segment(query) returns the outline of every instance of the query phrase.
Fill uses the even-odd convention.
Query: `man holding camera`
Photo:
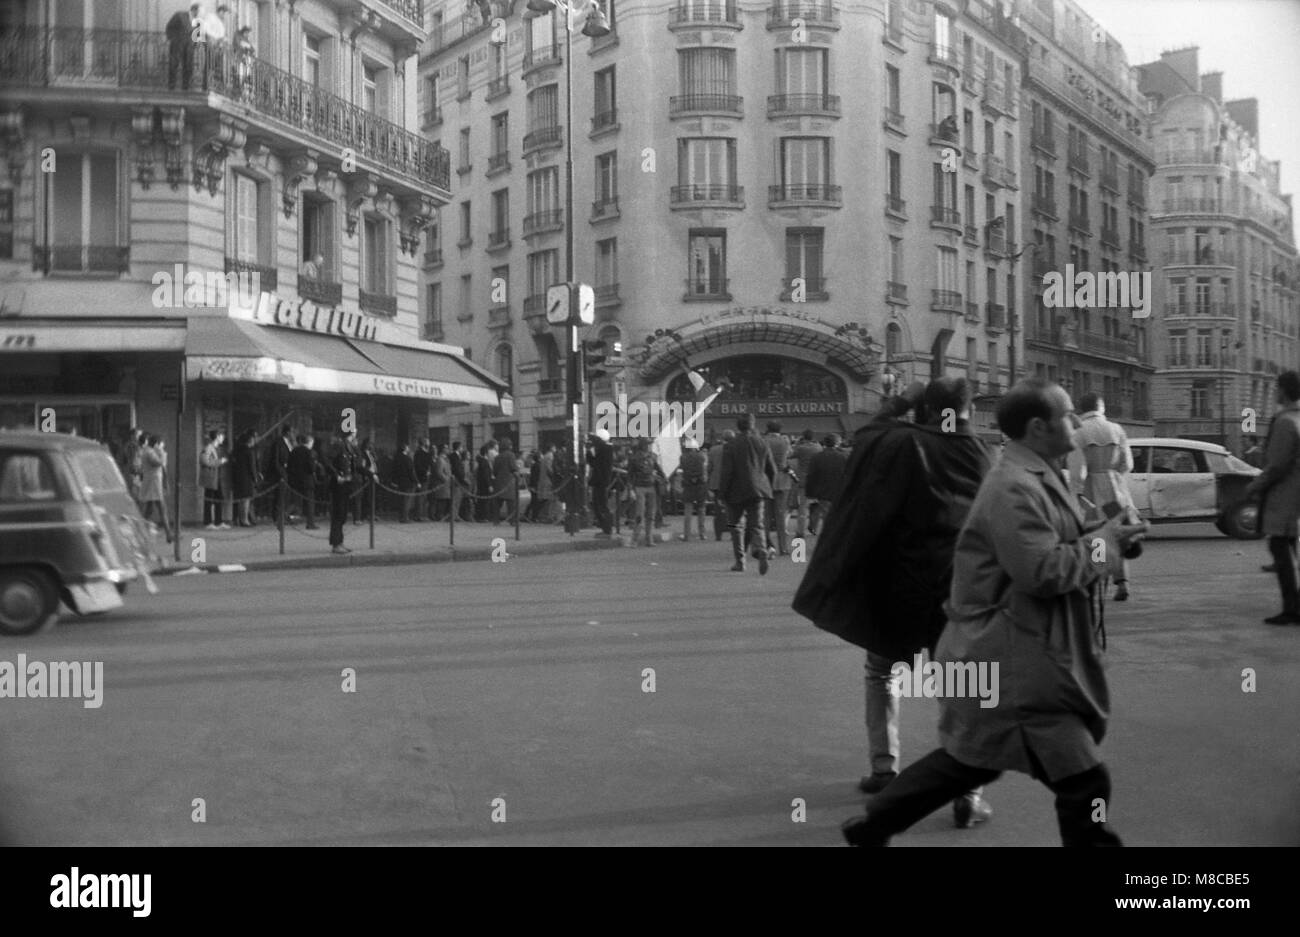
[[[951,594],[945,609],[948,621],[936,647],[935,660],[959,666],[998,663],[1010,679],[1003,681],[995,704],[970,693],[946,695],[940,699],[940,748],[909,766],[872,801],[865,816],[846,822],[842,831],[851,845],[888,845],[889,839],[971,788],[994,781],[1006,769],[1030,774],[1053,791],[1063,845],[1121,845],[1096,809],[1110,806],[1110,778],[1099,749],[1109,715],[1108,689],[1103,670],[1104,632],[1093,613],[1099,578],[1119,571],[1122,557],[1147,528],[1115,517],[1098,527],[1089,527],[1054,463],[1072,450],[1075,420],[1070,396],[1056,384],[1034,377],[1015,386],[998,404],[997,423],[1009,439],[1001,458],[982,482],[957,541]]]

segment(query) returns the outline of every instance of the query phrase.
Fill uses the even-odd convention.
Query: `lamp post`
[[[568,382],[568,406],[571,425],[571,467],[574,490],[566,501],[569,506],[566,516],[565,529],[572,536],[581,528],[586,499],[585,454],[581,433],[581,413],[585,389],[582,377],[583,353],[578,324],[571,311],[566,327],[567,347],[567,367],[571,376]],[[575,278],[574,235],[572,96],[572,27],[576,0],[528,0],[527,9],[533,13],[546,14],[559,10],[565,13],[565,51],[564,55],[565,77],[565,234],[566,242],[565,283],[573,284]],[[592,38],[607,35],[610,31],[606,18],[594,0],[587,0],[588,14],[581,33]]]
[[[1226,412],[1227,353],[1233,334],[1230,329],[1224,329],[1221,334],[1220,341],[1219,372],[1219,416],[1221,444],[1228,449],[1227,423]],[[1242,342],[1236,342],[1232,347],[1239,350],[1242,346]]]
[[[1008,390],[1015,385],[1017,377],[1017,356],[1016,352],[1017,310],[1014,294],[1008,293],[1008,307],[1007,328],[1009,341],[1008,354],[1009,377]],[[1012,279],[1014,284],[1017,265],[1020,258],[1026,251],[1036,251],[1038,245],[1034,242],[1030,242],[1013,254],[1008,253],[1007,258],[1010,262]],[[984,224],[986,239],[989,231],[995,229],[1005,229],[1005,216],[999,216]]]

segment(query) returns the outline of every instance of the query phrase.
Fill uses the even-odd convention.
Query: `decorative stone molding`
[[[158,132],[164,148],[164,160],[167,180],[172,190],[178,190],[184,182],[185,170],[184,148],[185,111],[184,107],[159,107],[159,117]]]
[[[260,139],[249,139],[243,147],[246,165],[266,175],[271,174],[271,164],[272,148],[267,141]]]
[[[377,177],[370,173],[357,173],[349,176],[347,183],[346,205],[345,209],[346,219],[346,231],[349,236],[355,236],[359,221],[361,204],[368,198],[374,199],[379,191]]]
[[[136,179],[144,190],[149,190],[155,174],[154,166],[156,159],[155,147],[156,131],[156,117],[155,108],[150,106],[132,108],[132,130],[134,163],[136,168]]]
[[[285,217],[291,218],[296,207],[299,185],[309,177],[316,177],[318,170],[318,152],[311,150],[300,150],[289,155],[284,172],[284,187],[282,193],[282,206]]]
[[[414,257],[418,251],[421,233],[435,221],[438,208],[436,203],[431,199],[422,197],[400,201],[400,250]]]
[[[244,147],[247,138],[245,125],[222,113],[212,122],[196,133],[193,160],[193,180],[195,188],[200,191],[206,186],[209,194],[215,196],[224,177],[227,160],[232,153]]]
[[[332,200],[341,200],[344,190],[344,184],[337,170],[326,168],[319,168],[314,175],[315,188],[318,193]]]

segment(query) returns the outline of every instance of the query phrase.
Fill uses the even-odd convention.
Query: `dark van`
[[[154,527],[143,519],[112,456],[103,446],[88,439],[56,433],[0,432],[0,634],[23,635],[36,632],[56,621],[60,602],[82,616],[121,607],[128,583],[141,580],[151,593],[158,591],[150,575],[163,564],[154,547]]]

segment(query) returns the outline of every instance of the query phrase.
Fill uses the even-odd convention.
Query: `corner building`
[[[177,10],[188,27],[188,3],[147,0],[10,0],[0,6],[0,157],[0,427],[47,426],[117,443],[132,425],[165,438],[182,489],[182,518],[198,517],[197,457],[207,430],[270,432],[279,422],[321,438],[337,428],[344,408],[355,410],[357,431],[384,450],[426,431],[429,411],[457,401],[509,408],[503,384],[450,348],[418,339],[419,246],[429,223],[449,197],[449,154],[407,128],[415,108],[416,52],[426,36],[422,5],[414,0],[302,0],[292,3],[233,0],[194,31],[166,29]],[[191,275],[205,282],[228,274],[242,279],[250,294],[187,289]],[[234,42],[246,26],[247,45]]]
[[[1019,99],[1024,35],[993,3],[684,2],[671,4],[605,0],[612,33],[599,39],[572,32],[572,140],[565,139],[564,13],[532,16],[521,3],[488,5],[488,17],[457,2],[435,4],[420,66],[423,133],[453,153],[453,192],[424,258],[426,335],[459,346],[508,382],[517,403],[512,420],[471,407],[433,417],[445,433],[478,444],[491,434],[528,445],[565,439],[563,332],[545,324],[544,288],[565,278],[565,145],[573,146],[575,277],[596,287],[596,320],[584,340],[622,343],[622,360],[590,386],[589,399],[675,400],[687,394],[687,366],[731,383],[708,417],[720,422],[748,409],[761,421],[778,417],[787,432],[852,430],[909,381],[944,374],[967,374],[983,394],[999,394],[1009,380],[1022,271],[1010,260],[1021,223],[1023,107]],[[978,421],[995,435],[986,406]]]
[[[1167,51],[1158,61],[1141,66],[1143,87],[1153,100],[1157,169],[1153,184],[1152,226],[1160,250],[1156,279],[1163,298],[1156,330],[1156,424],[1160,434],[1220,442],[1239,454],[1247,447],[1243,436],[1267,434],[1266,422],[1275,410],[1274,384],[1277,373],[1299,366],[1300,294],[1291,196],[1280,191],[1280,162],[1264,158],[1259,135],[1259,102],[1253,98],[1224,101],[1222,73],[1199,73],[1196,47]],[[1256,415],[1256,434],[1243,430],[1243,415],[1249,407]]]

